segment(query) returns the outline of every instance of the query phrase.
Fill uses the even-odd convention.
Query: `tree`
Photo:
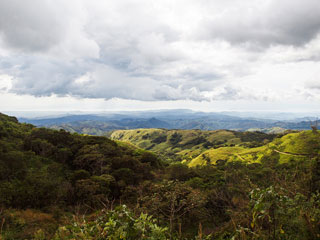
[[[103,170],[107,163],[108,162],[104,155],[99,151],[99,146],[100,145],[97,144],[93,145],[85,145],[79,150],[77,155],[73,162],[74,165],[81,169],[85,169],[93,174],[103,174]]]
[[[169,221],[169,225],[170,233],[173,233],[175,223],[183,217],[188,214],[192,211],[204,205],[205,201],[205,197],[199,191],[192,188],[186,185],[176,181],[164,181],[163,183],[154,185],[152,186],[153,194],[150,196],[145,197],[139,201],[141,201],[143,206],[150,210],[159,216],[162,216],[164,219]]]

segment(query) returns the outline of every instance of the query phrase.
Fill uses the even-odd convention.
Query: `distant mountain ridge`
[[[127,112],[123,113],[97,114],[72,115],[49,118],[19,118],[19,121],[33,124],[37,126],[49,127],[56,129],[64,129],[68,131],[96,135],[104,135],[108,132],[115,130],[127,129],[150,128],[183,129],[217,130],[222,129],[245,131],[254,129],[255,131],[270,132],[275,131],[280,132],[288,129],[295,130],[305,130],[310,129],[311,123],[311,119],[313,120],[317,118],[301,118],[290,121],[285,121],[266,119],[248,118],[235,116],[219,113],[194,112],[186,110],[181,110],[171,111],[166,111]]]

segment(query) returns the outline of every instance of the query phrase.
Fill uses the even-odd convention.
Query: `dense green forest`
[[[19,123],[16,118],[0,114],[0,239],[84,239],[206,239],[320,239],[320,132],[315,129],[309,131],[289,132],[279,135],[255,132],[180,130],[143,129],[115,132],[112,136],[115,141],[105,137],[89,136],[43,128],[37,128],[32,125]]]

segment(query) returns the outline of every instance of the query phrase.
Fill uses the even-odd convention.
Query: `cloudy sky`
[[[23,0],[0,0],[0,111],[19,110],[119,110],[186,108],[207,111],[241,110],[246,111],[318,111],[320,104],[320,6],[319,0],[127,0]]]

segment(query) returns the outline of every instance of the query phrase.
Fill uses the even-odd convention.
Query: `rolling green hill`
[[[253,148],[247,148],[235,146],[236,147],[223,147],[216,149],[211,149],[204,152],[195,158],[191,160],[188,164],[188,166],[193,167],[197,166],[198,165],[217,164],[218,161],[242,161],[248,163],[250,163],[259,162],[264,155],[265,146],[261,147]]]
[[[119,130],[115,131],[110,135],[111,139],[128,142],[140,148],[152,151],[160,155],[164,158],[167,159],[183,161],[190,161],[209,149],[214,149],[222,147],[231,147],[235,146],[248,147],[256,147],[261,146],[274,139],[277,135],[273,134],[267,134],[260,132],[240,132],[228,130],[203,131],[201,130],[177,130],[155,129],[137,129],[133,130]]]
[[[248,148],[236,146],[234,147],[223,147],[216,149],[210,149],[202,153],[188,163],[188,166],[193,167],[199,165],[216,164],[218,160],[229,161],[242,161],[248,163],[260,163],[262,159],[271,158],[275,155],[278,155],[278,159],[280,163],[286,163],[292,160],[311,158],[320,154],[320,132],[310,131],[300,131],[302,132],[290,133],[285,135],[280,138],[276,138],[271,142],[263,146],[254,148]]]
[[[293,159],[297,159],[306,158],[313,154],[319,154],[320,134],[312,131],[291,132],[284,135],[266,134],[259,132],[239,132],[227,130],[206,131],[196,130],[177,130],[155,129],[137,129],[135,130],[120,130],[116,131],[111,134],[111,139],[118,140],[130,143],[138,147],[152,151],[160,155],[164,158],[183,162],[188,164],[190,168],[198,165],[215,164],[218,160],[227,161],[241,161],[249,163],[259,163],[264,159],[278,154],[280,163],[285,163]]]

